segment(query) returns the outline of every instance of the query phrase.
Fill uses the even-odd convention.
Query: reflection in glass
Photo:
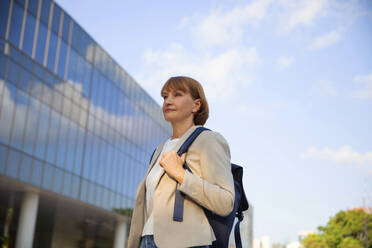
[[[21,160],[20,175],[19,177],[22,181],[29,182],[31,177],[32,165],[32,158],[29,156],[25,154],[23,154]]]
[[[64,78],[65,68],[66,63],[67,49],[67,43],[66,45],[65,41],[61,41],[60,44],[60,48],[59,57],[57,73],[61,78]]]
[[[43,64],[45,47],[46,45],[47,29],[45,25],[41,23],[40,22],[38,33],[36,49],[35,59],[41,64]]]
[[[54,179],[54,167],[47,163],[46,163],[44,167],[43,180],[42,187],[46,189],[52,190],[52,183]]]
[[[6,158],[8,149],[3,145],[0,142],[0,174],[4,174],[5,172],[6,162]]]
[[[72,178],[70,173],[65,173],[67,172],[63,173],[64,174],[63,183],[63,188],[62,193],[67,196],[69,196],[71,191],[71,182]]]
[[[12,83],[16,85],[17,84],[20,72],[20,68],[18,64],[17,64],[11,60],[10,60],[8,64],[8,73],[7,80],[8,80]]]
[[[63,179],[64,174],[62,170],[58,168],[55,168],[55,172],[53,182],[53,191],[57,192],[58,193],[62,193]]]
[[[59,133],[57,137],[58,141],[57,156],[56,165],[61,168],[64,168],[65,164],[65,160],[66,150],[67,144],[66,139],[68,132],[68,120],[66,117],[62,116],[61,115],[60,122],[60,128]]]
[[[6,64],[6,57],[1,54],[0,55],[0,79],[3,79],[5,74]]]
[[[21,89],[26,92],[28,92],[31,87],[31,74],[30,72],[26,70],[22,70],[21,74],[20,75],[20,82],[18,86]]]
[[[12,120],[14,112],[15,105],[14,101],[14,97],[16,90],[15,86],[11,84],[7,83],[5,85],[4,81],[0,81],[0,84],[3,85],[3,93],[1,105],[0,114],[0,141],[4,144],[8,144],[9,140],[9,135],[11,130],[12,124]],[[13,99],[12,97],[13,94]]]
[[[74,171],[73,170],[74,162],[74,158],[76,149],[75,149],[77,133],[77,125],[71,121],[69,119],[68,137],[66,137],[67,139],[66,158],[65,165],[65,169],[70,172]]]
[[[50,114],[50,108],[48,107],[44,104],[40,104],[40,109],[38,121],[37,136],[35,145],[35,149],[34,156],[41,159],[44,159],[45,155],[47,139],[49,122]]]
[[[59,28],[60,19],[61,15],[61,8],[55,4],[54,5],[53,11],[52,26],[52,30],[57,34],[58,34]]]
[[[6,1],[2,0],[1,2],[0,0],[0,36],[5,37],[6,30],[7,26],[9,10],[10,6],[10,1]]]
[[[57,35],[52,32],[51,32],[49,41],[49,45],[47,61],[47,67],[50,71],[54,71],[54,67],[56,58],[57,45],[58,39]]]
[[[32,52],[34,40],[35,27],[36,21],[35,17],[30,14],[27,14],[26,23],[24,31],[23,45],[22,50],[30,56],[32,55]]]
[[[48,143],[46,155],[46,160],[51,164],[55,164],[57,151],[57,141],[59,126],[60,120],[60,116],[56,111],[52,110],[51,109],[50,126],[49,128]]]
[[[18,151],[11,149],[10,149],[8,154],[7,167],[6,175],[10,177],[17,178],[18,176],[18,169],[21,155]]]
[[[28,11],[32,13],[35,17],[37,14],[38,7],[39,3],[39,0],[29,0],[28,5]]]
[[[8,40],[14,44],[16,46],[20,45],[19,44],[21,31],[22,29],[22,23],[24,11],[22,7],[21,7],[16,3],[14,3],[13,6],[13,12],[11,18],[9,34]]]
[[[79,188],[79,181],[80,181],[79,177],[72,175],[71,193],[70,195],[74,198],[76,199],[78,198]]]
[[[42,181],[43,164],[40,160],[34,159],[33,164],[32,173],[32,177],[31,182],[35,185],[40,186],[40,185]]]
[[[87,180],[84,180],[84,178],[81,182],[81,187],[80,200],[84,202],[88,202],[88,184]]]
[[[62,39],[67,42],[69,37],[69,33],[71,18],[64,12],[63,20],[62,35]]]
[[[84,129],[80,127],[77,127],[77,132],[75,152],[74,167],[73,171],[76,175],[80,175],[81,173],[81,167],[83,154],[84,144]]]
[[[26,120],[27,113],[28,95],[26,94],[22,91],[18,90],[17,92],[17,96],[15,104],[16,104],[14,120],[13,121],[13,129],[11,134],[10,145],[20,150],[22,150],[23,146],[22,142],[23,140],[23,136],[25,129],[24,127]]]
[[[51,4],[51,0],[43,0],[42,3],[41,14],[40,19],[46,24],[48,24],[50,8]]]

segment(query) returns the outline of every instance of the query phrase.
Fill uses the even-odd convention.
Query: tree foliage
[[[306,248],[372,248],[372,215],[361,209],[355,209],[357,210],[342,211],[338,212],[333,218],[332,216],[326,226],[318,226],[319,234],[311,234],[306,236],[302,242],[302,245]]]

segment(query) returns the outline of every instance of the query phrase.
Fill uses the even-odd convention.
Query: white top
[[[159,161],[163,153],[173,150],[174,150],[175,147],[177,142],[181,138],[178,138],[170,140],[170,138],[166,141],[160,154],[157,159],[156,163],[150,171],[146,179],[146,202],[147,216],[150,216],[149,217],[143,228],[142,236],[147,235],[153,235],[153,198],[155,189],[158,184],[160,178],[164,171],[164,169],[159,165]]]

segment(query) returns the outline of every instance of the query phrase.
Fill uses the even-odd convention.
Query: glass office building
[[[148,168],[148,161],[156,145],[171,135],[171,128],[164,120],[160,106],[150,97],[126,71],[122,68],[56,3],[50,0],[0,0],[0,242],[7,243],[9,247],[123,247],[128,233],[129,216],[134,204],[136,188]]]

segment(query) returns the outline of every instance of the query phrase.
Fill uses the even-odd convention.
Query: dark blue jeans
[[[155,244],[153,235],[144,235],[146,236],[142,236],[140,244],[140,248],[157,248],[157,246]],[[211,246],[194,246],[196,247],[191,247],[194,248],[208,248]]]

